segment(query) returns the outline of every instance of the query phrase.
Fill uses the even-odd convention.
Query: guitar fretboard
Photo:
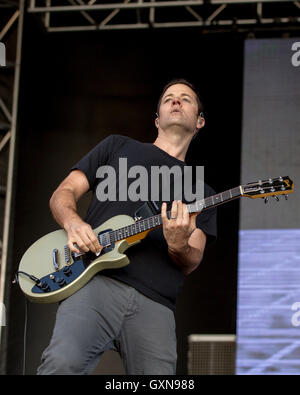
[[[123,227],[105,234],[103,234],[103,239],[101,244],[104,245],[128,238],[129,237],[145,231],[154,229],[162,225],[162,220],[161,213],[153,216],[143,219],[137,221],[133,224]],[[234,188],[212,196],[206,198],[187,205],[189,213],[193,213],[207,210],[216,206],[220,205],[237,198],[242,196],[242,191],[240,186],[235,188]],[[170,219],[171,212],[167,210],[167,217]]]

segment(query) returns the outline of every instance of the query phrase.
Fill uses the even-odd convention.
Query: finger
[[[173,220],[177,218],[177,201],[173,201],[171,209],[171,213],[170,220]]]
[[[190,221],[189,212],[186,204],[182,204],[183,208],[183,221],[185,224],[189,224]]]
[[[96,254],[100,253],[103,247],[99,242],[98,238],[95,235],[93,231],[92,232],[88,234],[89,239],[91,244],[90,248],[92,252]]]
[[[73,251],[77,253],[86,252],[88,251],[88,247],[85,245],[84,236],[83,230],[80,228],[76,228],[78,229],[71,229],[73,230],[68,233],[69,238],[68,239],[68,245],[71,251]]]
[[[85,236],[84,234],[83,240],[84,244],[83,248],[86,252],[88,251],[92,251],[90,252],[96,253],[96,251],[93,243],[87,234]]]
[[[161,211],[161,215],[163,222],[165,222],[167,218],[166,210],[167,206],[165,202],[162,203]]]
[[[81,251],[87,252],[90,250],[94,252],[96,252],[95,248],[91,239],[93,237],[91,234],[95,235],[94,234],[90,225],[86,224],[82,226],[74,231],[74,235],[78,246]]]
[[[196,228],[196,223],[197,213],[190,216],[190,226],[192,229],[193,232]]]
[[[76,243],[74,239],[74,242],[73,240],[69,240],[68,242],[68,246],[70,250],[76,253],[80,253],[80,250],[76,247]]]
[[[183,218],[183,210],[182,203],[183,202],[179,201],[177,203],[177,223],[181,223]]]
[[[81,238],[77,240],[77,244],[78,246],[81,251],[88,252],[90,250],[89,245],[90,244],[89,239],[88,240],[85,236],[81,236]]]
[[[95,254],[99,254],[101,251],[103,247],[100,244],[92,229],[93,228],[88,228],[86,232],[83,236],[82,239],[84,243],[83,249],[87,252],[85,248],[86,247],[87,249]]]

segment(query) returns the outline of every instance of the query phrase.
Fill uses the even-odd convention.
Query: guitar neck
[[[189,213],[193,213],[207,210],[214,207],[225,203],[237,198],[241,197],[243,194],[242,186],[239,186],[234,188],[215,195],[206,198],[187,205],[189,212]]]
[[[161,213],[147,218],[139,220],[132,224],[116,230],[109,232],[110,242],[114,242],[125,239],[143,232],[152,230],[158,227],[162,226],[162,220]],[[241,186],[234,188],[212,196],[203,199],[191,204],[187,204],[187,207],[190,214],[193,213],[205,211],[216,206],[220,205],[237,198],[241,197],[243,193]],[[167,216],[170,220],[171,213],[170,211],[167,211]]]

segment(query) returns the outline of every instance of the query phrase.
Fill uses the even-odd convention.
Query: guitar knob
[[[65,285],[66,283],[65,279],[61,277],[60,277],[56,279],[56,283],[61,287]]]
[[[67,277],[71,275],[72,273],[72,272],[69,266],[65,266],[63,269],[63,272]]]
[[[42,291],[46,292],[50,291],[50,288],[47,282],[45,281],[41,282],[38,286]]]
[[[279,201],[280,200],[278,196],[274,196],[274,198],[277,200],[275,201]]]

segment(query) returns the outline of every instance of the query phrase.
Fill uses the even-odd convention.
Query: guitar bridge
[[[67,244],[66,246],[65,244],[64,249],[64,259],[66,264],[70,264],[71,258],[71,252]]]

